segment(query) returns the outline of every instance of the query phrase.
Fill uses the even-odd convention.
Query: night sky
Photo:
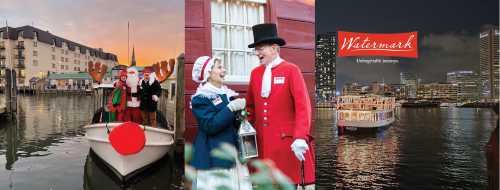
[[[357,32],[380,33],[393,33],[419,31],[419,59],[388,58],[384,59],[399,59],[399,64],[384,64],[380,63],[370,64],[356,63],[355,58],[337,58],[336,70],[337,74],[337,90],[340,90],[345,82],[361,81],[366,83],[385,80],[386,83],[399,83],[399,72],[414,72],[425,82],[445,82],[446,72],[457,70],[479,70],[479,32],[482,26],[486,24],[499,26],[499,0],[483,0],[479,1],[471,0],[424,0],[414,1],[392,0],[356,0],[344,1],[316,0],[316,33],[320,34],[339,30]]]

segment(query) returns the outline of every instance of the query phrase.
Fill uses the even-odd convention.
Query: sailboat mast
[[[130,51],[129,53],[130,48],[129,45],[130,47],[129,42],[129,28],[130,24],[128,21],[127,32],[127,44],[128,42],[127,51],[127,64],[131,65],[130,64]]]

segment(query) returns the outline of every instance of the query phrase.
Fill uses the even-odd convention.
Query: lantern
[[[257,144],[256,131],[252,126],[246,119],[247,112],[243,111],[241,116],[246,117],[241,122],[240,127],[238,131],[239,138],[239,142],[241,157],[246,159],[258,157],[258,149]]]

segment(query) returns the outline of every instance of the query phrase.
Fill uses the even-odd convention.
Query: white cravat
[[[280,64],[283,60],[277,54],[277,57],[271,62],[265,66],[265,69],[262,80],[261,97],[266,98],[268,98],[271,92],[271,86],[272,74],[271,69],[275,67]]]

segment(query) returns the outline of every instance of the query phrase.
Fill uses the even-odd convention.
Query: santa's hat
[[[197,83],[202,83],[206,82],[209,76],[209,71],[211,71],[216,59],[219,59],[217,58],[212,58],[208,56],[204,56],[197,58],[194,64],[192,72],[192,79]]]
[[[138,71],[136,67],[129,67],[128,66],[127,71],[129,77],[132,76],[139,76],[139,75]]]

